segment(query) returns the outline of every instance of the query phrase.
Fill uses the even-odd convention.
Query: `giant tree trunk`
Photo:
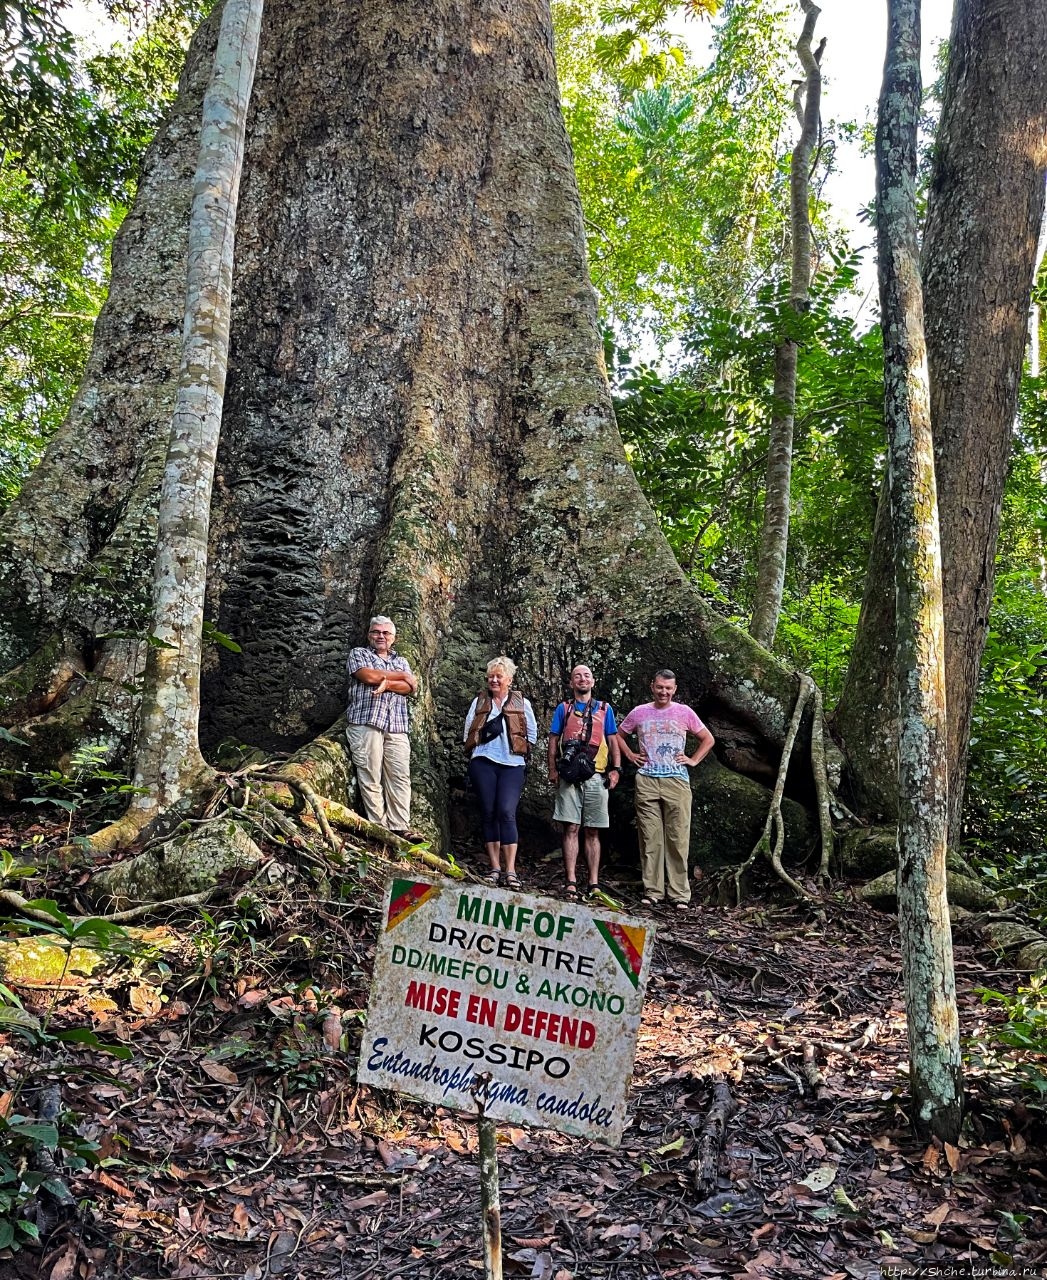
[[[947,694],[949,721],[950,844],[958,842],[972,707],[991,605],[1000,510],[1014,420],[1047,167],[1047,59],[1043,55],[1043,33],[1047,28],[1047,0],[956,0],[942,117],[937,138],[922,256],[927,343],[943,557]],[[890,640],[894,632],[892,555],[885,497],[881,496],[858,633],[834,725],[845,741],[859,808],[890,819],[898,814],[893,720],[897,701]]]
[[[884,349],[885,417],[888,433],[888,478],[894,547],[897,630],[895,653],[898,701],[898,908],[910,1056],[910,1079],[917,1125],[948,1142],[958,1142],[962,1111],[959,1040],[946,883],[946,848],[948,765],[940,543],[918,251],[915,184],[920,97],[920,0],[888,0],[889,31],[876,137],[878,272]]]
[[[269,0],[263,25],[238,214],[230,365],[211,518],[208,595],[210,618],[243,648],[206,659],[202,733],[211,746],[223,739],[291,750],[329,726],[342,708],[345,654],[377,610],[397,619],[398,642],[422,677],[411,739],[421,821],[444,827],[448,776],[456,771],[460,721],[490,653],[505,649],[522,664],[518,682],[548,716],[576,659],[590,661],[607,696],[639,700],[654,668],[669,664],[729,751],[733,735],[754,755],[772,759],[783,739],[794,683],[760,646],[707,611],[684,579],[630,470],[613,421],[571,157],[559,110],[548,9],[544,0],[400,0],[329,6],[315,0]],[[173,393],[186,247],[187,178],[200,108],[201,63],[212,56],[213,19],[194,41],[182,94],[146,169],[138,204],[118,242],[112,299],[101,317],[89,376],[69,422],[0,529],[0,648],[23,669],[7,680],[8,714],[38,749],[89,732],[114,738],[127,731],[127,709],[105,679],[133,675],[133,643],[104,633],[149,627],[140,585],[130,595],[110,584],[139,583],[142,540],[155,529],[159,441]],[[131,387],[121,432],[112,432],[106,416]],[[182,215],[153,223],[151,209],[173,203]],[[110,429],[111,448],[95,448],[93,430]]]
[[[754,607],[749,633],[768,649],[773,646],[783,598],[787,560],[791,506],[791,474],[797,381],[798,343],[794,334],[786,333],[775,348],[772,419],[769,431],[764,510]],[[813,33],[820,11],[810,0],[800,0],[806,18],[796,48],[806,78],[796,92],[795,102],[801,133],[791,156],[790,187],[791,264],[789,310],[799,317],[808,310],[812,271],[812,244],[809,172],[820,125],[821,76],[819,63],[824,43],[816,53],[812,50]]]

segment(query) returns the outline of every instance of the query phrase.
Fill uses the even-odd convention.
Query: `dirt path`
[[[885,1275],[1041,1275],[1047,1255],[1042,1113],[1018,1101],[1012,1078],[976,1064],[968,1068],[969,1120],[959,1149],[914,1141],[904,1111],[905,1044],[895,923],[841,897],[817,912],[765,905],[742,911],[705,909],[663,920],[638,1045],[630,1126],[620,1149],[610,1150],[548,1132],[502,1129],[500,1154],[506,1275],[545,1280],[669,1277],[867,1277]],[[0,1262],[0,1276],[93,1277],[265,1277],[450,1280],[481,1274],[475,1129],[458,1115],[355,1086],[355,1058],[377,918],[374,873],[347,898],[279,895],[251,915],[217,917],[176,953],[101,977],[78,994],[30,991],[27,1004],[132,1044],[136,1055],[126,1065],[88,1056],[105,1075],[63,1074],[63,1096],[106,1160],[71,1180],[83,1212],[52,1235],[45,1250]],[[736,1102],[713,1194],[698,1193],[695,1173],[702,1122],[717,1077],[727,1081]],[[1013,986],[1015,974],[989,971],[976,945],[959,938],[956,954],[963,1034],[975,1037],[988,1015],[974,988]],[[8,1089],[26,1064],[11,1037],[0,1037],[0,1066]],[[531,888],[552,889],[557,871],[550,861],[531,874]],[[324,1050],[341,1028],[348,1052]]]

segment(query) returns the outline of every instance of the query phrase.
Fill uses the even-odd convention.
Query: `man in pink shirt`
[[[667,879],[669,900],[680,910],[688,910],[691,895],[688,871],[691,807],[691,793],[688,769],[697,766],[714,746],[714,737],[690,707],[672,701],[678,686],[673,672],[667,669],[657,671],[651,684],[653,701],[634,708],[617,727],[622,755],[639,768],[635,785],[635,805],[644,889],[643,906],[653,907],[665,900]],[[688,733],[698,740],[693,755],[687,755],[685,748]],[[640,751],[632,752],[625,738],[635,732]]]

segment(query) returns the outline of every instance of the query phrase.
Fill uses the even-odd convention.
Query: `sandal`
[[[500,869],[496,868],[491,868],[489,872],[483,877],[484,882],[492,886],[497,887],[502,884],[502,873]]]
[[[656,908],[660,905],[660,901],[648,895],[646,895],[641,898],[640,903],[641,908],[652,910]]]
[[[511,890],[518,891],[522,889],[522,882],[515,872],[505,872],[501,882],[503,886]]]
[[[595,882],[587,884],[586,895],[586,899],[591,899],[602,891],[599,882]]]
[[[571,902],[577,902],[579,899],[579,893],[576,881],[568,881],[565,883],[564,894],[565,899]]]

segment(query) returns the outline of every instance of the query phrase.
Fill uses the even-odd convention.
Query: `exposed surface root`
[[[830,878],[830,862],[834,846],[830,807],[830,790],[828,778],[824,725],[824,705],[822,693],[817,684],[813,684],[813,696],[814,702],[810,756],[817,803],[821,841],[821,852],[817,877],[820,884],[824,886]]]
[[[782,812],[782,799],[791,756],[806,704],[815,692],[814,682],[804,673],[800,672],[798,692],[782,752],[781,759],[766,821],[761,835],[748,859],[734,871],[735,896],[737,904],[742,905],[742,881],[744,874],[760,855],[768,857],[778,878],[790,888],[797,898],[804,899],[808,896],[801,885],[784,868],[781,857],[785,839],[785,830]]]

